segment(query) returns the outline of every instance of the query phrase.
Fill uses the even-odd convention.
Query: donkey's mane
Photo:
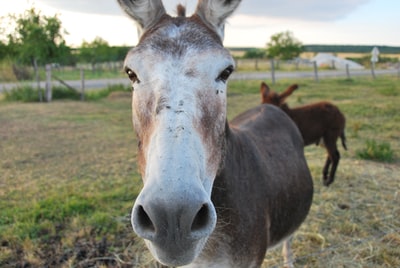
[[[180,17],[186,17],[186,10],[185,6],[184,6],[180,4],[178,4],[177,7],[177,16]]]

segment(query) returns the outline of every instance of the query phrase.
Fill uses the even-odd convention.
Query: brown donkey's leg
[[[335,153],[333,153],[332,165],[329,176],[329,180],[326,182],[325,182],[327,187],[328,186],[332,183],[334,182],[334,178],[335,174],[340,158],[340,154],[338,150],[336,150]]]
[[[335,133],[327,133],[329,134],[324,136],[324,143],[326,147],[328,154],[328,155],[323,171],[323,183],[325,186],[329,186],[334,180],[335,173],[340,159],[340,154],[338,150],[337,149],[336,142],[339,136],[340,135],[332,135]],[[330,167],[331,163],[333,165]]]
[[[323,183],[325,186],[329,186],[325,183],[329,180],[328,179],[329,168],[332,161],[331,160],[329,152],[328,151],[328,156],[327,156],[325,164],[323,170]]]

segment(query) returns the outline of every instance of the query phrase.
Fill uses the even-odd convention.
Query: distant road
[[[85,80],[85,90],[92,90],[105,88],[109,85],[121,84],[129,86],[130,82],[128,78],[114,78],[112,79],[103,79]],[[232,75],[231,80],[271,80],[271,72],[237,72]],[[314,78],[314,73],[311,69],[310,71],[284,72],[279,71],[275,72],[275,78],[277,82],[280,79],[293,79]],[[346,70],[320,70],[318,73],[318,79],[329,78],[346,78]],[[19,83],[0,83],[0,93],[6,90],[12,89],[22,85],[29,85],[33,87],[37,86],[37,82],[23,82]],[[350,70],[350,77],[371,76],[371,70]],[[376,76],[383,75],[398,75],[399,71],[395,69],[391,69],[389,70],[375,70]],[[65,82],[72,87],[79,90],[81,86],[81,80],[70,80]],[[53,81],[53,86],[57,86],[62,85],[57,81]],[[43,80],[40,85],[43,89],[45,87],[45,83]]]

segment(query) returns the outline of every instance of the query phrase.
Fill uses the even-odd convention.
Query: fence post
[[[272,84],[275,84],[275,71],[274,60],[272,57],[270,60],[271,70],[271,74]]]
[[[40,86],[40,80],[39,71],[36,58],[34,58],[33,63],[34,67],[35,77],[37,83],[37,87],[39,100],[41,102],[43,102],[43,98],[42,93]]]
[[[398,70],[397,75],[398,79],[400,79],[400,60],[397,66],[397,72]]]
[[[81,86],[81,101],[84,101],[85,99],[85,75],[83,67],[82,66],[80,70]]]
[[[52,100],[52,85],[51,78],[52,80],[51,73],[51,64],[46,64],[45,68],[46,70],[46,82],[45,97],[47,102],[51,102]]]
[[[375,62],[372,61],[371,64],[371,72],[373,79],[376,79],[375,70]]]
[[[318,82],[319,82],[318,73],[318,69],[316,61],[313,61],[314,73],[315,81]]]
[[[346,64],[346,73],[347,79],[351,79],[350,74],[349,68],[349,64]]]

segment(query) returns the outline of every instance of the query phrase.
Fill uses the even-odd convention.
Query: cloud
[[[371,1],[369,0],[337,0],[333,1],[315,0],[243,0],[236,14],[242,14],[252,16],[259,16],[277,18],[288,18],[297,20],[314,21],[330,21],[339,20],[347,16],[361,6]],[[116,1],[104,0],[89,0],[85,1],[79,0],[38,0],[42,3],[57,9],[77,12],[94,14],[117,15],[119,16],[123,14]],[[187,6],[188,14],[192,13],[195,8],[197,1],[193,0],[164,0],[164,5],[169,13],[174,14],[176,5],[181,3]]]
[[[95,0],[97,1],[89,0],[84,1],[80,0],[39,0],[39,2],[53,8],[65,11],[84,13],[92,14],[109,15],[123,15],[122,11],[119,7],[117,1],[103,0]]]
[[[333,1],[315,0],[268,0],[264,1],[256,0],[244,0],[239,8],[238,13],[240,14],[278,18],[293,19],[309,21],[329,21],[338,20],[348,15],[364,4],[370,2],[370,0],[337,0]]]

